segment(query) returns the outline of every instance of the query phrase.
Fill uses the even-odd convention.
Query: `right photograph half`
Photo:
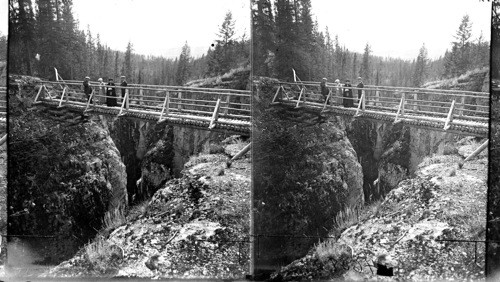
[[[484,1],[392,1],[252,0],[253,129],[252,134],[253,187],[252,204],[252,272],[254,279],[280,281],[343,279],[348,280],[385,279],[389,281],[461,279],[484,279],[494,268],[486,266],[495,259],[486,255],[487,249],[494,250],[496,245],[488,243],[487,219],[490,100],[490,40],[492,36],[492,3]]]

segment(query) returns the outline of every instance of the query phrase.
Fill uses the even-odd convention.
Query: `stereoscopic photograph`
[[[5,277],[44,278],[199,278],[240,279],[249,274],[250,182],[250,10],[248,1],[220,0],[161,1],[157,0],[11,0],[8,5],[9,17],[8,91],[9,129],[8,144],[9,154],[8,227],[7,258],[4,262]]]
[[[492,3],[484,1],[380,1],[256,0],[252,2],[253,90],[253,221],[252,236],[255,240],[252,256],[255,278],[274,281],[332,280],[374,281],[378,279],[394,281],[485,279],[485,265],[490,89],[490,35]]]
[[[199,279],[274,281],[327,280],[336,281],[500,281],[499,97],[500,89],[500,1],[442,0],[438,1],[356,0],[0,0],[0,280],[102,280]]]

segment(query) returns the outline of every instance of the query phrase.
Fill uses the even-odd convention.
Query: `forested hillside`
[[[326,27],[323,31],[313,19],[311,8],[311,0],[253,0],[252,5],[253,47],[253,65],[254,75],[273,77],[286,80],[293,79],[291,68],[295,70],[300,79],[306,81],[317,81],[326,76],[331,81],[338,79],[354,79],[359,76],[363,77],[365,83],[378,85],[399,86],[420,86],[427,81],[457,76],[469,70],[489,65],[489,42],[481,36],[472,39],[471,29],[472,23],[466,14],[460,22],[449,51],[435,61],[428,57],[427,50],[424,43],[413,60],[405,60],[397,58],[384,58],[373,55],[373,50],[370,42],[366,42],[363,54],[354,52],[335,35],[335,26]]]
[[[92,80],[114,78],[125,75],[129,83],[173,85],[181,85],[190,80],[220,75],[225,73],[234,68],[249,65],[250,42],[246,35],[236,39],[235,33],[234,20],[230,11],[221,21],[215,42],[201,57],[195,58],[191,56],[190,47],[187,42],[178,42],[179,46],[183,45],[181,54],[175,58],[167,58],[145,54],[134,54],[133,41],[122,47],[124,51],[111,49],[106,43],[101,41],[98,30],[82,30],[75,19],[72,0],[12,0],[9,7],[10,57],[9,72],[54,79],[54,67],[58,69],[60,75],[65,79],[82,79],[86,76],[90,76]]]

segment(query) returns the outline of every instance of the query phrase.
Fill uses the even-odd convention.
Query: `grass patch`
[[[94,241],[89,244],[85,246],[85,258],[91,267],[91,269],[99,273],[110,273],[116,270],[117,264],[124,257],[124,253],[123,249],[119,246],[115,244],[109,242],[102,236],[98,236]]]
[[[353,254],[353,251],[351,247],[347,245],[338,243],[333,239],[328,239],[316,245],[314,253],[320,261],[324,263],[331,260],[335,260],[335,261],[352,258]]]

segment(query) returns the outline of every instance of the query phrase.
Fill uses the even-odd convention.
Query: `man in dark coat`
[[[321,92],[321,93],[323,96],[325,103],[328,96],[329,90],[326,85],[327,79],[328,78],[323,78],[320,84]]]
[[[358,90],[358,104],[360,99],[361,99],[362,93],[362,89],[360,88],[364,88],[364,83],[363,85],[362,78],[360,77],[358,77],[358,82],[357,86]]]
[[[108,107],[113,107],[117,106],[116,89],[113,87],[106,87],[106,97],[107,95],[106,103]],[[115,85],[112,78],[109,78],[108,86],[115,86]]]
[[[84,93],[86,96],[87,100],[89,99],[92,92],[92,88],[90,87],[89,80],[90,79],[89,76],[86,76],[83,82],[83,87]],[[93,102],[91,101],[90,101],[91,103]]]
[[[126,78],[125,76],[121,76],[121,82],[120,86],[125,87],[127,86]],[[124,100],[126,92],[126,88],[122,88],[121,91],[122,103],[123,103],[127,102]],[[127,103],[125,106],[126,107],[128,107]]]
[[[353,107],[353,96],[352,89],[348,88],[344,88],[343,95],[344,99],[343,100],[343,106],[346,107]],[[346,79],[346,81],[344,85],[344,87],[352,87],[352,86],[349,79]]]

